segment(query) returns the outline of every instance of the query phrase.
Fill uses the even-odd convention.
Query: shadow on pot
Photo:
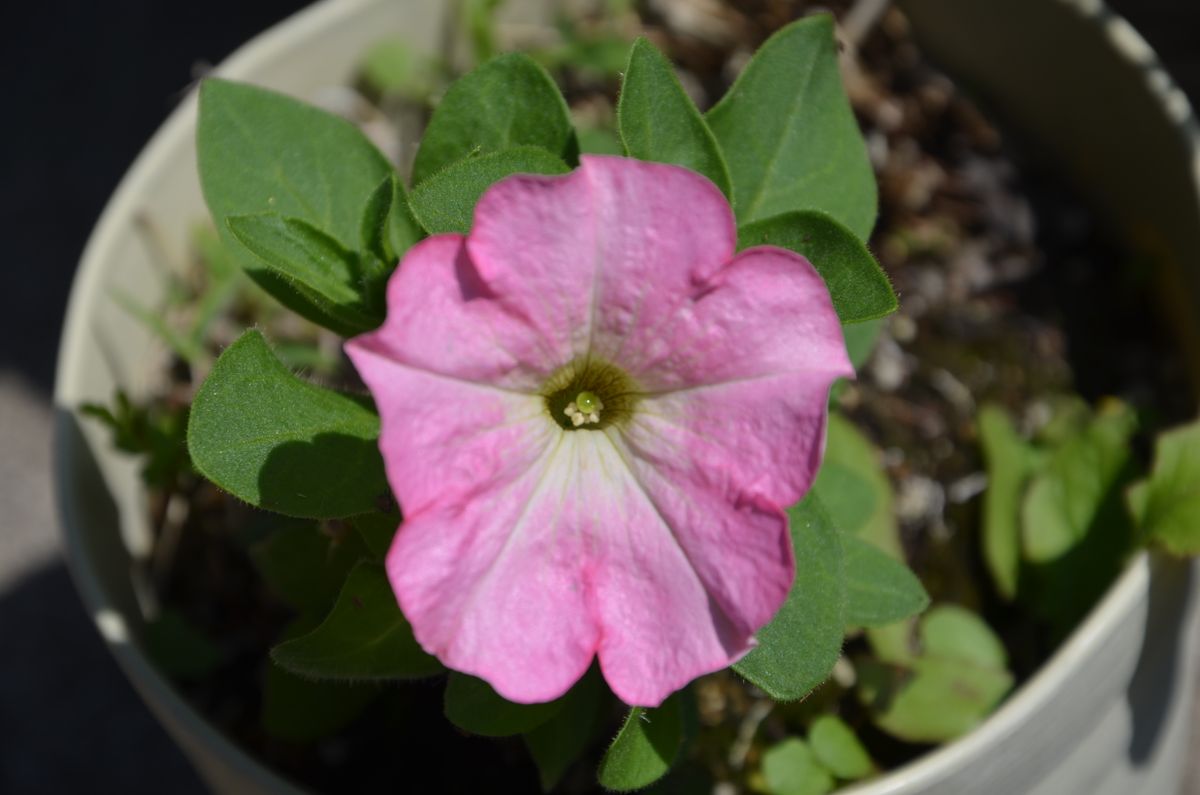
[[[1132,717],[1132,735],[1129,747],[1129,758],[1138,766],[1149,764],[1158,745],[1161,733],[1169,725],[1172,709],[1190,709],[1189,704],[1181,704],[1170,697],[1178,691],[1163,684],[1177,679],[1186,649],[1183,642],[1185,633],[1184,620],[1189,613],[1189,609],[1175,609],[1183,596],[1190,601],[1196,598],[1193,582],[1195,574],[1189,561],[1170,558],[1164,555],[1152,558],[1152,575],[1149,596],[1149,616],[1162,616],[1166,621],[1160,625],[1149,624],[1134,674],[1127,689],[1126,698]]]

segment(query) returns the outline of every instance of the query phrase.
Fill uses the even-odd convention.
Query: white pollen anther
[[[564,412],[571,420],[574,427],[579,427],[585,424],[597,424],[600,420],[599,412],[603,409],[603,404],[598,397],[584,390],[576,400],[571,402],[565,407]]]

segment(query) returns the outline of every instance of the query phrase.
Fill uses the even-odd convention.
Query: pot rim
[[[64,416],[57,419],[54,439],[56,498],[68,565],[83,602],[120,666],[162,721],[174,725],[219,756],[240,775],[274,791],[300,792],[285,777],[222,734],[182,697],[173,684],[130,639],[124,622],[84,552],[83,534],[66,486],[77,478],[71,465],[79,442],[64,430]],[[1129,618],[1149,588],[1151,575],[1150,555],[1144,551],[1136,555],[1093,609],[1034,675],[1019,686],[1000,708],[967,734],[885,774],[842,791],[864,795],[888,795],[983,755],[989,745],[1016,730],[1087,660],[1113,628]],[[106,205],[86,245],[70,292],[58,354],[53,401],[58,412],[73,413],[88,336],[84,307],[100,293],[111,242],[124,233],[152,174],[171,157],[181,138],[192,136],[197,119],[197,97],[194,89],[172,111],[134,161]],[[246,42],[218,66],[212,74],[233,79],[252,80],[262,67],[318,29],[389,0],[320,0]],[[1150,46],[1124,19],[1106,9],[1101,0],[1055,0],[1097,21],[1103,15],[1105,26],[1096,25],[1119,53],[1133,64],[1141,65]],[[1192,140],[1193,168],[1200,178],[1200,150],[1190,109],[1181,117],[1177,106],[1173,116]],[[1165,111],[1167,94],[1164,90],[1158,98]],[[1179,91],[1171,101],[1187,103]]]

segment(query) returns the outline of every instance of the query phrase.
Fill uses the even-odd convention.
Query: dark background
[[[299,0],[207,0],[198,4],[154,0],[103,0],[77,3],[8,2],[0,16],[0,100],[4,109],[0,126],[0,255],[7,281],[0,289],[0,385],[19,383],[25,409],[0,400],[0,441],[9,439],[20,422],[44,422],[46,429],[59,327],[73,273],[89,232],[124,171],[205,65],[218,62],[242,42],[307,4]],[[27,555],[0,573],[0,793],[64,793],[87,788],[128,793],[186,793],[203,791],[185,761],[150,716],[114,664],[79,605],[65,570],[53,552],[54,524],[52,511],[13,512],[0,507],[0,556]],[[1200,4],[1190,0],[1112,0],[1111,4],[1144,34],[1190,97],[1200,99]],[[0,450],[9,472],[24,473],[42,490],[49,479],[46,445]],[[12,542],[12,538],[37,538],[34,546]],[[19,564],[18,577],[3,574]]]

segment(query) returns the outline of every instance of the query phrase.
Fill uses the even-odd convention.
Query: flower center
[[[592,358],[570,362],[553,375],[542,390],[548,413],[565,430],[600,430],[610,425],[627,421],[631,416],[638,397],[638,392],[634,383],[624,372],[609,363]]]
[[[573,426],[577,427],[586,424],[598,424],[600,420],[599,412],[604,408],[603,402],[593,393],[585,390],[578,395],[575,400],[567,405],[564,410],[564,414],[571,419]]]

